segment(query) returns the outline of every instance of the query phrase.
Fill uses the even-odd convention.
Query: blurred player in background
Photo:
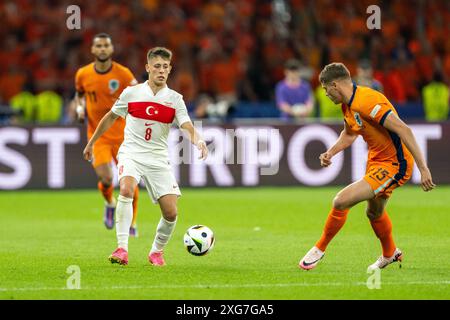
[[[87,117],[87,138],[90,139],[103,116],[109,112],[121,93],[126,87],[138,83],[129,69],[113,61],[112,56],[114,50],[111,37],[107,34],[101,33],[94,36],[91,51],[95,58],[94,62],[83,67],[78,70],[75,77],[76,92],[75,101],[77,117],[82,123]],[[93,147],[93,155],[92,164],[99,180],[98,187],[105,200],[104,221],[106,228],[110,229],[114,228],[114,219],[116,203],[113,193],[113,173],[111,165],[112,159],[117,163],[116,155],[124,137],[125,120],[119,119],[96,143]],[[130,231],[130,235],[137,236],[136,216],[137,212],[138,186],[134,190],[133,213],[133,220]]]
[[[383,93],[383,87],[381,83],[373,77],[373,70],[371,62],[367,59],[362,59],[358,64],[356,77],[354,79],[357,85],[368,87]]]
[[[118,159],[120,194],[118,198],[116,228],[118,247],[108,259],[113,263],[128,264],[128,245],[129,229],[132,218],[133,191],[142,177],[150,196],[154,203],[159,203],[162,215],[156,230],[156,235],[147,258],[151,264],[157,266],[164,266],[163,250],[170,238],[175,228],[177,217],[177,199],[181,194],[176,180],[172,172],[168,156],[168,137],[171,125],[174,121],[182,129],[187,131],[189,140],[201,151],[200,159],[206,159],[208,151],[205,143],[194,128],[187,111],[182,95],[168,88],[166,84],[171,68],[172,52],[165,48],[157,47],[150,50],[147,55],[146,71],[148,72],[148,81],[125,89],[108,113],[104,116],[84,150],[84,156],[86,160],[90,160],[93,154],[93,147],[108,129],[115,124],[119,117],[126,118],[125,134],[124,141],[120,147],[118,154]]]
[[[285,75],[285,78],[277,84],[275,92],[276,103],[281,112],[284,119],[303,118],[311,116],[313,111],[313,95],[310,84],[306,81],[302,79],[300,73],[301,65],[299,61],[295,59],[291,59],[286,62],[284,71]]]
[[[335,103],[341,103],[344,117],[344,129],[335,144],[328,150],[320,156],[321,165],[325,167],[330,166],[332,157],[350,146],[358,136],[362,135],[369,148],[366,176],[346,187],[337,194],[333,201],[333,207],[327,219],[322,236],[312,249],[301,259],[299,266],[306,270],[314,268],[323,257],[328,244],[343,226],[350,208],[360,202],[367,201],[366,214],[376,235],[380,240],[382,248],[382,254],[375,263],[369,266],[369,270],[381,269],[392,263],[402,259],[402,251],[396,247],[393,239],[391,221],[385,209],[387,202],[394,189],[404,184],[410,179],[414,163],[414,159],[421,173],[421,184],[424,191],[431,191],[434,187],[431,174],[411,130],[398,116],[393,106],[384,95],[368,87],[358,86],[352,82],[348,69],[342,63],[333,63],[326,66],[320,74],[319,79],[329,98]]]

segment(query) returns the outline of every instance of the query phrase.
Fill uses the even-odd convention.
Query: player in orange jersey
[[[135,78],[129,69],[113,61],[112,56],[114,50],[111,37],[107,34],[101,33],[94,36],[91,51],[95,58],[95,61],[79,69],[75,77],[76,92],[75,101],[78,120],[83,121],[87,118],[87,138],[90,139],[101,119],[108,112],[123,90],[128,86],[138,84]],[[99,180],[98,187],[105,200],[104,222],[106,227],[111,230],[114,226],[114,217],[116,202],[113,196],[113,172],[110,164],[113,159],[117,163],[116,157],[119,147],[123,141],[125,123],[124,119],[119,119],[95,144],[93,150],[93,159],[92,164]],[[136,220],[137,210],[138,186],[134,191],[133,211],[133,219],[129,235],[137,236]]]
[[[336,104],[341,103],[344,117],[344,128],[335,144],[319,157],[322,166],[326,167],[330,165],[332,157],[350,146],[360,134],[367,143],[369,149],[366,175],[361,179],[351,184],[340,191],[333,200],[333,205],[326,222],[322,236],[312,249],[301,259],[299,266],[303,269],[308,270],[314,268],[323,257],[328,244],[343,226],[350,208],[360,202],[367,201],[366,214],[376,235],[380,240],[383,253],[376,262],[369,266],[369,270],[381,269],[392,263],[402,259],[402,252],[395,245],[392,234],[392,224],[385,210],[386,204],[394,189],[404,184],[410,179],[414,162],[415,161],[421,173],[421,184],[424,191],[430,191],[435,187],[430,171],[419,148],[412,131],[398,116],[396,110],[384,95],[368,87],[356,86],[352,81],[348,70],[342,63],[333,63],[326,66],[320,74],[319,79],[329,98]]]

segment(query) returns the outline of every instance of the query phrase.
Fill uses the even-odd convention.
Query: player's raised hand
[[[200,139],[197,143],[197,147],[201,154],[199,158],[199,159],[204,160],[207,158],[208,154],[208,149],[206,144],[205,141],[201,140]]]
[[[426,192],[431,191],[436,185],[433,183],[431,173],[429,169],[427,168],[423,168],[425,169],[420,170],[421,174],[421,183],[422,189]]]
[[[92,161],[93,149],[93,147],[89,144],[87,144],[83,152],[83,155],[84,159],[90,162]]]
[[[331,160],[332,157],[330,153],[328,152],[324,152],[326,153],[322,153],[319,157],[321,166],[323,167],[327,167],[332,163]]]

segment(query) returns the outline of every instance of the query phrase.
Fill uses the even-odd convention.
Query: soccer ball
[[[188,252],[193,255],[200,256],[204,255],[210,251],[211,251],[214,245],[215,241],[214,235],[211,229],[203,225],[197,225],[190,227],[187,231],[184,236],[184,244]]]

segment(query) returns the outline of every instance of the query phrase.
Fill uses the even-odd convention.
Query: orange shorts
[[[367,165],[366,174],[363,179],[368,182],[374,192],[376,197],[389,198],[395,188],[399,187],[407,182],[411,178],[412,168],[413,168],[412,163],[406,162],[406,168],[402,167],[396,163],[370,163],[370,161]]]
[[[99,166],[105,164],[109,164],[113,159],[117,165],[117,158],[116,158],[121,142],[113,142],[102,140],[98,140],[93,147],[93,157],[92,166],[95,168]]]

